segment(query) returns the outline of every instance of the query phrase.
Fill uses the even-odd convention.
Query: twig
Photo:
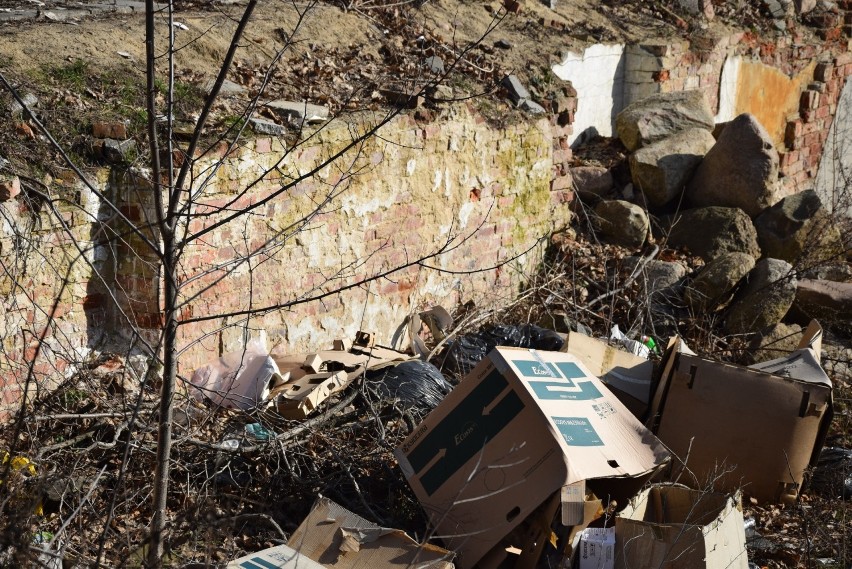
[[[62,533],[70,523],[79,513],[84,505],[90,498],[98,484],[100,479],[108,465],[104,465],[97,474],[88,491],[72,514],[67,518],[53,536],[48,544],[46,549],[51,549],[54,542]]]
[[[603,294],[590,301],[586,306],[586,308],[591,309],[594,305],[620,293],[630,285],[639,275],[644,268],[646,264],[655,258],[659,252],[659,246],[654,244],[654,249],[649,255],[645,256],[639,261],[631,274],[620,287]]]

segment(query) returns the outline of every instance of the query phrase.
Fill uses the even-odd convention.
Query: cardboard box
[[[664,569],[748,569],[744,524],[739,496],[693,490],[680,485],[654,485],[635,497],[615,519],[616,550],[615,569],[650,567]]]
[[[351,512],[327,498],[320,497],[314,505],[310,513],[292,535],[287,544],[290,548],[330,569],[453,569],[453,553],[431,544],[418,544],[401,530],[381,527]]]
[[[579,569],[613,569],[614,565],[616,541],[615,528],[587,528],[581,533],[579,543]],[[650,567],[653,565],[642,565]]]
[[[229,563],[226,569],[325,569],[323,566],[294,550],[287,545],[278,546],[247,555]]]
[[[444,400],[395,452],[401,468],[443,542],[459,554],[456,565],[469,569],[528,515],[563,486],[584,482],[602,498],[618,496],[626,502],[668,457],[666,449],[576,357],[563,353],[497,347]],[[562,503],[563,513],[578,520],[564,519],[565,526],[582,522],[584,492],[567,493],[580,501],[579,505]],[[608,488],[603,493],[594,486]]]
[[[571,331],[561,351],[574,355],[582,362],[591,373],[600,378],[603,382],[636,417],[644,419],[650,403],[654,377],[654,363],[646,359],[611,346],[607,342]]]
[[[832,417],[832,383],[819,365],[819,340],[822,331],[815,322],[808,330],[799,349],[788,356],[749,368],[714,361],[696,356],[678,338],[669,343],[660,382],[654,397],[648,424],[680,460],[673,463],[674,477],[694,488],[732,491],[741,487],[745,493],[763,502],[790,501],[797,497],[805,472],[809,465],[815,465]]]

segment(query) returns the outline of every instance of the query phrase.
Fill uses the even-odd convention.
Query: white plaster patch
[[[347,215],[351,214],[355,217],[362,217],[370,213],[389,208],[395,201],[395,194],[391,192],[384,193],[383,197],[374,197],[371,199],[364,199],[363,195],[353,192],[345,192],[342,196],[335,199],[340,199],[341,203],[341,210]]]
[[[464,229],[467,227],[470,216],[476,207],[475,203],[468,201],[461,206],[459,210],[459,219],[460,223],[459,228]]]
[[[434,177],[433,186],[432,191],[434,192],[438,190],[441,184],[442,180],[443,173],[440,169],[436,169]]]
[[[406,172],[408,176],[409,176],[413,175],[416,169],[416,161],[415,159],[411,159],[407,161]]]
[[[613,136],[615,115],[623,108],[624,57],[624,44],[597,44],[587,48],[583,54],[569,52],[562,63],[553,66],[552,70],[556,76],[565,81],[570,81],[577,92],[578,104],[573,127],[573,134],[568,138],[571,144],[588,130],[593,129],[602,136]]]
[[[815,182],[815,189],[826,209],[831,212],[838,212],[852,215],[852,147],[852,81],[847,81],[838,100],[836,113],[823,149]]]
[[[444,194],[447,198],[452,197],[452,193],[454,185],[452,179],[451,181],[450,175],[449,168],[447,168],[444,174],[444,185],[445,189]]]
[[[729,121],[737,116],[736,101],[736,97],[737,87],[742,59],[740,56],[730,56],[726,58],[722,71],[719,89],[719,106],[717,114],[714,119],[717,124]]]

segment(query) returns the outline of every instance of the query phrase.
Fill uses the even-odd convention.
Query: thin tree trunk
[[[167,498],[170,476],[170,458],[172,443],[172,429],[173,407],[177,376],[177,334],[178,322],[176,309],[177,301],[176,261],[174,235],[168,233],[164,238],[164,258],[163,269],[165,285],[165,321],[163,331],[164,368],[158,422],[158,443],[154,481],[153,516],[147,560],[146,564],[149,569],[159,567],[164,551],[163,535],[166,523]]]

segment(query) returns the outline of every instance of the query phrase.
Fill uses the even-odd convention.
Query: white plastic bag
[[[264,337],[249,340],[244,350],[228,353],[217,360],[194,371],[190,379],[192,395],[199,400],[208,399],[218,405],[230,408],[249,409],[257,406],[266,400],[271,390],[283,382],[278,366],[267,351]]]

